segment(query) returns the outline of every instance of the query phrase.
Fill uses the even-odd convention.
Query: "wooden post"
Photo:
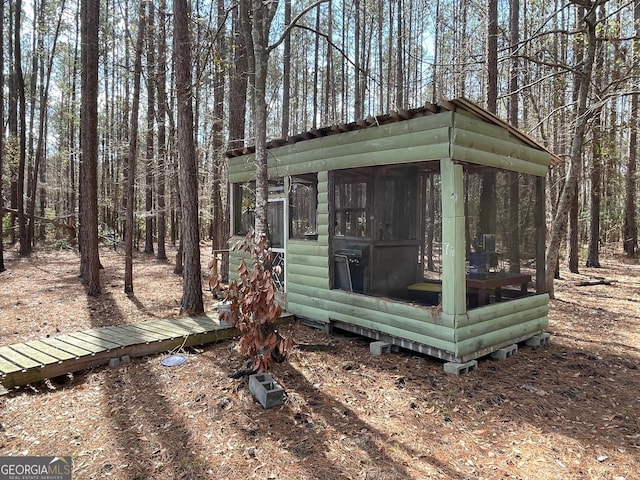
[[[443,271],[442,280],[443,291],[442,298],[442,310],[444,314],[452,315],[465,314],[466,308],[465,229],[463,182],[463,169],[461,165],[455,164],[451,158],[445,158],[440,161],[441,169],[441,178],[442,226],[442,267]]]
[[[545,244],[546,234],[546,204],[545,185],[546,181],[545,177],[536,177],[536,205],[535,216],[536,238],[536,294],[547,293],[546,282],[546,261],[545,252],[546,248]]]

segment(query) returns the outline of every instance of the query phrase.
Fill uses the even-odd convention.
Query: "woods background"
[[[214,248],[225,248],[229,232],[225,151],[317,128],[463,96],[491,110],[537,140],[562,160],[551,168],[547,183],[548,271],[555,272],[558,258],[576,273],[581,262],[598,267],[601,244],[622,244],[629,257],[637,254],[636,178],[640,1],[606,0],[539,1],[535,0],[369,0],[312,2],[165,0],[1,0],[0,54],[2,58],[0,114],[2,121],[0,173],[2,236],[6,245],[20,244],[20,255],[28,256],[39,240],[60,244],[89,244],[124,241],[129,260],[133,247],[166,259],[165,241],[175,245],[184,238],[181,220],[189,211],[196,211],[188,224],[198,229],[183,248],[190,252],[199,238],[211,238]],[[261,88],[258,64],[264,53],[266,78]],[[259,107],[264,99],[266,131],[261,133]],[[83,226],[100,237],[82,241]],[[83,247],[87,262],[97,261],[97,254]],[[197,303],[182,301],[185,310],[198,310]],[[0,272],[6,268],[0,241]],[[91,291],[91,275],[80,268]],[[88,215],[75,232],[85,207]],[[89,273],[99,266],[86,265]]]

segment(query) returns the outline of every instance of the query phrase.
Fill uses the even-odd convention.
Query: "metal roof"
[[[354,121],[349,123],[342,123],[310,130],[284,138],[271,140],[267,144],[267,149],[271,149],[286,145],[293,144],[310,139],[323,137],[407,120],[419,117],[436,114],[448,111],[453,112],[460,110],[470,113],[486,122],[496,125],[506,130],[528,146],[549,153],[552,158],[552,163],[558,162],[559,158],[542,145],[523,132],[515,128],[494,114],[463,97],[451,100],[441,100],[437,105],[429,102],[420,107],[409,109],[403,109]],[[255,152],[255,146],[247,146],[227,151],[226,156],[231,158],[253,153]]]

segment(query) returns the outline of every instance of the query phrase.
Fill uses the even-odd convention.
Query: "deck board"
[[[77,337],[65,334],[54,338],[55,339],[47,339],[46,342],[50,342],[51,340],[55,340],[60,341],[69,345],[74,350],[67,350],[74,354],[74,351],[84,350],[90,352],[94,354],[105,351],[105,349],[109,350],[112,348],[106,348],[103,346],[92,343],[87,341],[82,338]],[[80,353],[79,355],[84,357],[85,353]]]
[[[43,365],[39,363],[30,358],[23,355],[9,347],[0,347],[0,356],[1,356],[20,367],[24,370],[32,368],[37,368]]]
[[[119,328],[123,332],[129,334],[134,338],[142,339],[140,343],[150,343],[160,341],[166,339],[166,335],[152,332],[139,328],[135,325],[124,325],[120,327],[111,327],[114,328]]]
[[[38,340],[33,341],[25,342],[25,346],[26,345],[53,357],[61,361],[69,360],[77,357],[70,353]]]
[[[97,327],[67,334],[0,347],[0,386],[8,389],[19,386],[109,363],[110,359],[126,356],[136,357],[170,351],[183,346],[201,345],[235,337],[239,334],[238,329],[220,326],[217,318],[203,317],[181,317],[177,318],[147,321],[139,323],[116,326]],[[277,323],[283,323],[291,320],[293,316],[285,313]]]
[[[30,358],[42,365],[47,365],[53,363],[57,363],[61,361],[61,360],[53,356],[47,354],[24,343],[18,343],[20,344],[15,344],[10,347],[14,350],[25,356]]]
[[[168,327],[164,327],[155,323],[145,322],[144,323],[136,324],[138,328],[154,333],[165,336],[165,338],[175,338],[183,335]]]
[[[5,376],[9,374],[23,370],[21,367],[0,356],[0,370],[1,376]]]
[[[104,338],[99,338],[95,336],[88,334],[84,332],[76,332],[68,335],[85,343],[89,347],[93,346],[99,348],[94,352],[101,352],[105,350],[112,350],[120,348],[120,344],[115,341],[113,341],[114,339],[110,337],[111,341]]]
[[[42,339],[41,342],[68,353],[76,357],[91,355],[95,353],[94,351],[69,342],[75,340],[70,337],[64,337],[69,341],[65,341],[60,337],[56,337],[54,338],[50,338]],[[76,343],[78,342],[76,339]]]
[[[102,327],[104,328],[85,330],[81,333],[100,339],[102,339],[115,344],[119,346],[125,346],[132,345],[141,341],[140,339],[127,335],[116,330],[110,330],[110,327]]]

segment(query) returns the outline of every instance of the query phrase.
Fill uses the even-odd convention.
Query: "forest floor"
[[[189,350],[185,365],[163,368],[160,355],[133,359],[131,364],[116,369],[98,368],[77,374],[62,383],[47,382],[20,388],[0,398],[0,455],[73,455],[75,479],[441,479],[637,479],[640,472],[640,265],[612,252],[603,257],[603,269],[582,269],[581,275],[564,274],[556,287],[557,299],[551,302],[550,322],[551,344],[542,348],[521,347],[518,354],[502,361],[481,358],[478,368],[463,376],[445,375],[442,361],[406,351],[372,357],[367,339],[345,334],[330,335],[295,323],[283,329],[299,343],[335,343],[335,348],[322,351],[294,350],[290,362],[276,366],[272,373],[287,391],[284,405],[264,411],[252,398],[244,380],[228,379],[228,374],[245,365],[233,340]],[[39,249],[31,258],[19,259],[13,249],[6,252],[7,271],[0,274],[0,346],[88,328],[176,316],[181,294],[181,280],[172,273],[174,261],[162,262],[138,253],[134,261],[134,296],[123,294],[124,257],[120,251],[101,249],[103,295],[88,299],[77,278],[79,260],[75,251]],[[612,285],[577,286],[576,282],[597,277],[612,279]],[[212,311],[214,301],[207,293],[207,310]],[[208,250],[203,246],[203,266],[208,263]]]

